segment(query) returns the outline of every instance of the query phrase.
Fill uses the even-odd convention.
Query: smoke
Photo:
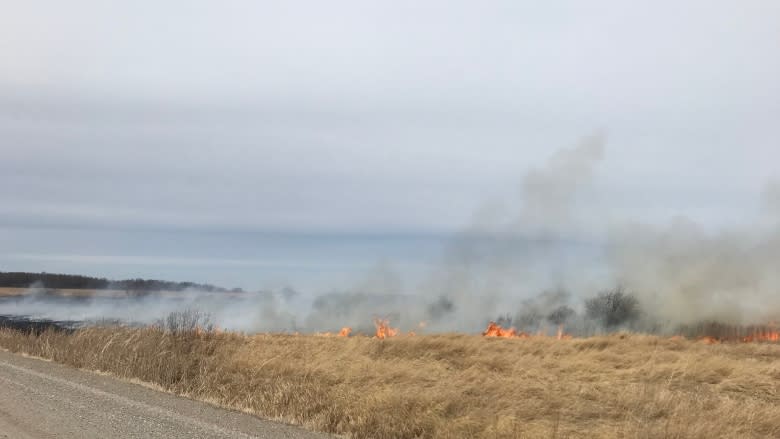
[[[612,329],[636,322],[639,318],[641,314],[639,307],[638,301],[635,296],[624,291],[623,287],[618,287],[612,290],[602,291],[594,297],[585,300],[585,311],[588,318],[597,322],[607,329]]]
[[[22,298],[7,298],[0,300],[0,314],[20,314],[52,319],[84,321],[106,319],[151,323],[182,309],[196,309],[210,313],[213,323],[226,329],[249,331],[335,331],[347,325],[359,332],[373,332],[372,317],[388,318],[393,326],[410,329],[425,321],[428,332],[451,331],[478,332],[498,316],[504,322],[531,333],[565,324],[568,332],[581,333],[615,329],[668,330],[677,326],[708,320],[737,324],[760,323],[780,318],[780,192],[780,182],[768,183],[762,194],[763,208],[750,223],[712,231],[690,218],[676,217],[665,223],[652,223],[633,218],[616,219],[606,211],[602,223],[594,223],[592,210],[580,196],[599,177],[598,166],[605,153],[605,136],[595,135],[553,154],[547,162],[522,176],[517,202],[504,209],[481,209],[467,229],[453,237],[437,266],[417,285],[404,285],[401,274],[385,261],[349,287],[336,290],[312,298],[293,289],[236,294],[193,291],[172,295],[156,294],[140,297],[106,297],[66,298],[35,287]]]
[[[780,181],[772,181],[767,183],[763,191],[763,205],[766,212],[771,218],[780,223]]]
[[[523,179],[522,188],[522,210],[513,225],[514,231],[527,235],[543,235],[560,233],[575,220],[574,213],[576,198],[583,186],[590,182],[595,171],[596,164],[603,159],[605,140],[603,134],[596,134],[583,140],[574,148],[559,150],[549,159],[545,167],[530,170]]]
[[[732,228],[716,232],[709,232],[691,219],[678,218],[663,226],[633,223],[615,227],[608,242],[608,260],[619,282],[632,288],[640,297],[645,308],[660,320],[671,324],[692,323],[701,320],[716,320],[731,323],[750,323],[778,317],[780,280],[776,267],[780,267],[780,235],[776,228],[763,229],[758,225]]]
[[[551,320],[557,325],[569,319],[572,316],[567,314],[565,310],[570,309],[568,306],[571,294],[565,290],[560,289],[545,291],[533,298],[523,300],[519,310],[514,320],[519,329],[529,332],[535,332],[544,331],[547,323]]]
[[[165,319],[173,313],[189,310],[197,310],[209,314],[211,322],[225,329],[251,332],[264,331],[294,330],[296,311],[286,307],[278,292],[263,292],[238,294],[207,292],[192,290],[177,292],[164,292],[141,295],[127,294],[121,291],[98,291],[93,294],[80,296],[60,293],[55,290],[41,288],[34,285],[21,296],[0,297],[0,314],[22,316],[38,319],[80,323],[119,322],[137,324],[153,324]]]
[[[519,309],[516,314],[517,323],[529,327],[538,327],[545,315],[564,303],[543,304],[550,296],[533,302],[526,299],[553,286],[575,283],[574,278],[582,278],[582,269],[567,267],[570,252],[588,253],[594,250],[579,244],[573,232],[577,227],[577,194],[590,183],[597,164],[603,157],[604,137],[598,134],[584,139],[576,147],[559,150],[541,167],[532,169],[524,176],[520,189],[518,208],[507,212],[483,212],[467,230],[455,237],[451,246],[447,249],[440,267],[422,287],[423,294],[434,296],[429,301],[431,328],[438,330],[466,330],[473,331],[483,328],[489,317]],[[538,319],[532,318],[532,314],[538,314]]]
[[[602,223],[586,222],[588,206],[578,198],[597,175],[597,166],[604,156],[604,136],[596,135],[585,139],[575,147],[557,151],[543,167],[530,170],[522,180],[520,203],[516,212],[494,217],[484,213],[469,230],[456,238],[444,259],[443,267],[426,289],[433,292],[429,307],[437,328],[473,330],[496,316],[526,331],[543,330],[546,324],[559,321],[582,332],[627,328],[640,330],[667,331],[680,325],[710,320],[734,324],[745,324],[777,320],[780,315],[780,208],[780,182],[768,183],[762,194],[766,221],[759,214],[750,223],[713,231],[689,218],[674,217],[666,223],[652,223],[633,218],[614,219],[610,212],[604,212]],[[606,312],[611,304],[606,293],[621,293],[620,304],[631,306]],[[592,305],[590,314],[586,312],[588,302]]]

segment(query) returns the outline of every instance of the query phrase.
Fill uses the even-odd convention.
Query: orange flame
[[[522,332],[518,333],[516,329],[514,328],[505,329],[501,326],[496,323],[491,321],[486,329],[482,334],[483,336],[490,337],[517,338],[526,338],[529,336]]]
[[[393,328],[389,326],[389,320],[385,319],[374,318],[374,322],[376,329],[375,337],[379,339],[384,339],[389,337],[393,337],[397,335],[399,331],[397,328]]]
[[[348,337],[350,334],[352,330],[350,327],[344,327],[339,331],[338,336],[343,337]]]
[[[758,331],[743,338],[742,341],[745,342],[780,342],[780,331],[770,330],[766,330],[762,331]]]

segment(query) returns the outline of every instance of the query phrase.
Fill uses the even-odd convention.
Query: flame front
[[[780,343],[780,324],[773,322],[768,324],[745,327],[730,327],[730,326],[710,328],[691,338],[701,343],[710,345],[723,343],[736,342],[750,343],[759,342]],[[532,336],[527,333],[520,331],[513,327],[505,328],[492,320],[481,334],[486,337],[513,338],[528,338]],[[391,327],[388,318],[374,318],[375,331],[374,338],[383,339],[401,335],[400,329]],[[352,334],[352,328],[344,326],[338,333],[325,332],[321,333],[315,333],[314,335],[327,337],[331,336],[348,337]],[[568,340],[574,337],[570,334],[565,333],[563,325],[558,325],[557,330],[554,336],[557,340]],[[669,340],[686,340],[685,335],[674,335]],[[196,327],[194,332],[198,335],[208,332],[200,327]],[[536,336],[543,337],[548,336],[543,328]],[[426,322],[421,322],[417,325],[420,330],[426,328]],[[408,331],[407,336],[416,336],[415,331]],[[222,332],[220,328],[215,328],[214,332],[218,334]]]
[[[780,331],[772,331],[770,332],[765,332],[753,334],[744,338],[743,341],[746,342],[780,342]]]
[[[389,320],[376,318],[375,317],[374,322],[376,329],[375,337],[379,339],[383,339],[396,336],[400,331],[396,328],[392,328],[389,324]]]
[[[526,338],[529,336],[522,332],[518,333],[516,329],[514,328],[505,329],[501,326],[495,322],[490,321],[486,330],[482,334],[483,336],[490,337],[517,338]]]
[[[743,337],[742,342],[780,342],[780,328],[778,328],[776,323],[773,322],[760,329],[754,329],[751,334]]]

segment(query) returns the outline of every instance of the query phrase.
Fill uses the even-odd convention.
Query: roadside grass
[[[153,384],[174,393],[317,430],[357,438],[707,438],[757,438],[780,437],[780,345],[759,343],[706,345],[692,341],[633,334],[623,334],[561,341],[545,337],[525,339],[494,339],[458,334],[430,335],[379,340],[361,336],[345,338],[278,334],[245,335],[193,329],[172,330],[163,326],[147,328],[93,327],[69,333],[48,330],[37,335],[8,329],[0,329],[0,346],[11,351],[40,357],[77,367]]]

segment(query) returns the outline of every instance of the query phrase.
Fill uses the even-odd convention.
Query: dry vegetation
[[[70,297],[122,297],[127,295],[126,291],[118,290],[105,290],[83,289],[45,289],[46,293],[57,296]],[[27,296],[31,295],[31,288],[0,287],[0,297],[5,296]]]
[[[71,333],[48,331],[38,336],[0,329],[0,345],[14,352],[21,352],[84,368],[154,383],[176,393],[314,429],[359,438],[376,438],[559,437],[648,438],[780,437],[780,346],[775,344],[739,344],[705,345],[696,342],[639,335],[619,335],[559,341],[550,338],[494,339],[463,335],[434,335],[377,340],[366,337],[347,338],[285,335],[255,335],[186,331],[174,333],[160,329],[89,328]]]
[[[4,287],[0,287],[0,297],[5,296],[20,296],[25,294],[25,292],[29,289],[25,288]]]

